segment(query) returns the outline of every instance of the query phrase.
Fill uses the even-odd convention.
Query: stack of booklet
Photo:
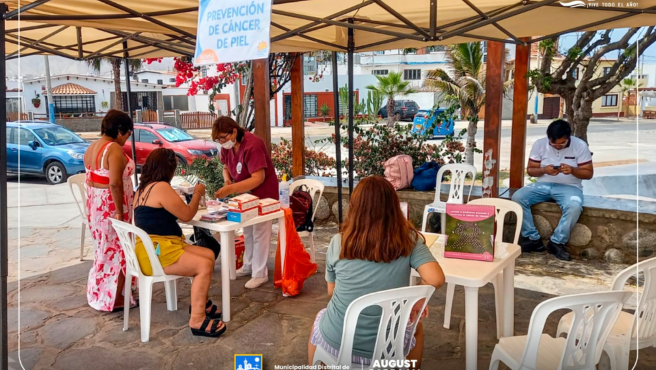
[[[228,208],[221,208],[221,209],[211,212],[205,214],[201,216],[201,221],[210,222],[216,222],[227,219]]]

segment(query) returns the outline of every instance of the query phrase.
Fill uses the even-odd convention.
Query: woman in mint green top
[[[334,236],[326,253],[326,279],[331,299],[326,309],[320,311],[315,321],[308,346],[308,353],[310,365],[317,345],[335,356],[339,353],[346,310],[353,300],[370,293],[402,287],[409,285],[411,268],[416,269],[421,277],[421,284],[432,285],[438,288],[444,284],[444,276],[440,267],[428,249],[423,238],[403,215],[396,192],[390,183],[382,177],[374,176],[362,179],[353,192],[347,220],[342,227],[342,233]],[[365,309],[360,316],[356,328],[352,362],[369,366],[374,348],[381,314],[381,308],[376,306]],[[407,354],[407,358],[417,360],[417,368],[421,368],[421,359],[423,351],[423,329],[420,322],[415,333],[406,332],[406,342],[410,342],[411,351]],[[422,307],[423,300],[415,305],[417,311]],[[427,309],[420,318],[427,316]],[[413,319],[420,313],[416,311]]]

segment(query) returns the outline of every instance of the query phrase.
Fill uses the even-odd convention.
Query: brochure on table
[[[494,206],[461,204],[446,204],[446,224],[447,242],[445,246],[444,257],[484,261],[491,262],[494,260],[494,247],[495,215],[496,211]]]

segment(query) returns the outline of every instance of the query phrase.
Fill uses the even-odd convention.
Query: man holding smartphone
[[[512,200],[521,205],[523,209],[522,237],[520,243],[523,252],[540,252],[545,250],[537,229],[534,224],[530,206],[553,199],[560,207],[562,211],[562,216],[547,245],[546,250],[560,259],[568,261],[572,259],[566,247],[571,231],[577,222],[582,211],[583,203],[582,180],[587,180],[593,177],[594,171],[592,162],[591,153],[586,142],[576,137],[571,137],[571,128],[568,122],[563,120],[556,120],[550,124],[547,130],[547,137],[540,139],[534,143],[530,153],[527,168],[528,175],[537,178],[536,182],[522,188],[513,195]]]

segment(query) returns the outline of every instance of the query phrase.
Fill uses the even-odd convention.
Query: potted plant
[[[35,98],[32,99],[32,102],[35,108],[39,108],[41,103],[40,95],[38,94],[36,94]]]
[[[322,106],[319,109],[320,114],[323,118],[324,123],[326,118],[326,117],[330,112],[330,107],[324,102]]]
[[[109,105],[107,101],[103,101],[101,102],[101,106],[103,109],[107,109]]]

